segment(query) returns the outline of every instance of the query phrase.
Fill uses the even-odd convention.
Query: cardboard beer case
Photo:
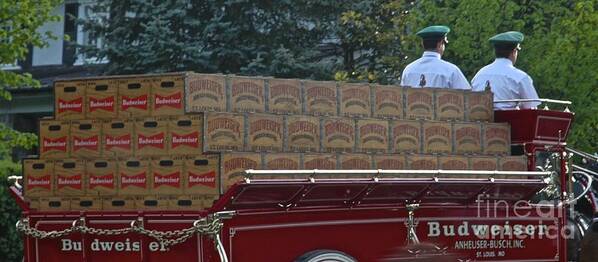
[[[132,159],[122,160],[118,162],[118,191],[120,197],[146,195],[150,193],[150,180],[151,170],[149,161],[140,159],[130,158]]]
[[[370,86],[366,83],[341,83],[339,88],[340,98],[340,113],[342,116],[357,117],[368,117],[371,115]]]
[[[250,169],[259,169],[261,166],[261,157],[259,153],[222,153],[221,158],[221,189],[220,193],[223,193],[234,184],[238,182],[242,181],[245,175],[245,170]]]
[[[88,79],[85,94],[85,119],[112,119],[117,118],[118,80],[114,78],[108,78],[104,79]]]
[[[78,211],[87,210],[95,210],[95,211],[104,209],[103,208],[103,201],[101,197],[84,196],[81,196],[77,197],[72,197],[68,199],[70,207],[69,210],[80,210]]]
[[[422,122],[417,120],[396,120],[390,122],[392,152],[399,153],[403,152],[420,153],[422,145]]]
[[[183,160],[166,157],[162,157],[150,162],[151,167],[150,192],[151,195],[183,195]]]
[[[463,154],[468,153],[478,154],[482,153],[482,140],[481,138],[482,128],[481,124],[477,123],[453,123],[454,135],[454,139],[453,143],[455,148],[455,153],[459,154]]]
[[[290,115],[285,118],[286,124],[286,146],[285,151],[289,152],[316,152],[320,151],[320,122],[319,118],[311,116],[295,115]]]
[[[54,195],[59,196],[82,196],[86,194],[84,186],[87,177],[85,169],[85,161],[78,159],[65,159],[61,160],[56,160],[54,167],[55,184],[56,186]]]
[[[491,171],[498,170],[498,158],[495,156],[473,156],[469,158],[470,164],[470,166],[469,164],[471,170],[487,171],[489,170]],[[479,176],[475,175],[472,177],[483,178],[488,176]]]
[[[138,77],[131,77],[119,79],[118,90],[118,114],[119,118],[148,117],[151,113],[151,91],[155,80],[155,76]]]
[[[89,159],[97,158],[103,155],[102,152],[101,140],[102,130],[102,122],[99,120],[72,120],[70,126],[71,149],[70,152],[71,157]]]
[[[439,166],[438,163],[438,157],[433,155],[419,155],[416,154],[412,155],[407,155],[407,159],[408,167],[409,169],[418,170],[437,170]]]
[[[280,114],[301,114],[302,110],[302,93],[300,80],[296,79],[268,79],[268,112]]]
[[[493,93],[489,91],[482,92],[465,92],[466,104],[466,109],[465,113],[467,121],[493,122],[494,117],[493,104]]]
[[[440,120],[452,120],[463,121],[465,118],[465,91],[460,90],[448,89],[434,89],[435,107],[435,119]]]
[[[388,170],[402,170],[407,169],[407,162],[405,154],[377,154],[373,156],[373,163],[375,169]],[[382,174],[381,177],[392,177],[397,175],[386,174]],[[400,177],[406,177],[401,175]]]
[[[482,138],[483,142],[483,150],[484,154],[493,155],[510,155],[510,133],[510,125],[507,123],[483,123],[483,134]]]
[[[199,154],[203,151],[203,145],[202,141],[203,137],[203,121],[204,117],[201,113],[196,115],[190,115],[180,116],[170,120],[168,123],[168,136],[170,139],[168,153],[172,155]]]
[[[141,198],[138,196],[122,196],[118,195],[120,196],[101,197],[102,205],[103,210],[137,210],[136,205],[138,198]]]
[[[55,106],[54,115],[57,120],[85,119],[85,104],[84,100],[87,83],[86,80],[79,79],[77,80],[59,80],[54,83],[54,92]]]
[[[231,79],[230,103],[232,112],[265,112],[265,80],[261,78],[232,76]]]
[[[147,210],[167,210],[169,206],[169,203],[175,198],[174,196],[156,195],[151,195],[149,196],[141,196],[136,198],[136,204],[135,202],[136,209]]]
[[[85,182],[85,186],[86,194],[92,196],[112,196],[118,194],[118,161],[111,159],[94,159],[96,160],[87,161],[86,166],[86,170],[87,178]]]
[[[349,118],[331,117],[321,119],[321,129],[322,151],[327,152],[354,152],[356,140],[356,132],[355,121]]]
[[[24,191],[24,195],[26,199],[31,199],[41,197],[46,197],[53,196],[55,186],[54,171],[54,163],[52,160],[38,159],[23,159],[22,163],[23,167],[22,167],[24,178],[23,177]]]
[[[180,115],[184,115],[184,97],[186,73],[174,73],[172,74],[166,74],[157,76],[154,80],[151,91],[150,111],[152,116]]]
[[[248,119],[247,134],[248,137],[246,151],[262,152],[281,152],[283,149],[283,132],[284,122],[282,116],[269,114],[249,114],[247,118]]]
[[[405,96],[405,110],[407,119],[434,119],[434,103],[433,95],[434,89],[430,88],[404,88]]]
[[[170,138],[168,136],[168,127],[169,119],[165,118],[148,118],[144,119],[138,119],[135,123],[135,147],[135,155],[140,156],[146,156],[167,155],[168,151]]]
[[[245,140],[245,131],[244,116],[240,114],[224,113],[217,113],[209,112],[205,114],[203,136],[204,134],[204,152],[240,151],[244,150]]]
[[[469,161],[468,157],[462,156],[450,155],[448,156],[439,156],[438,158],[438,162],[440,169],[445,170],[468,170],[469,166]]]
[[[404,118],[403,113],[404,113],[403,106],[403,88],[399,86],[390,86],[376,85],[372,87],[372,90],[374,98],[373,103],[373,117],[378,118],[384,118],[399,119]]]
[[[193,155],[192,157],[184,159],[183,178],[184,189],[183,190],[184,194],[189,195],[205,194],[210,195],[216,195],[220,193],[220,172],[219,168],[220,164],[220,154],[206,154],[204,155]]]
[[[336,82],[326,81],[304,81],[305,113],[311,115],[328,115],[333,116],[338,114],[337,91]]]
[[[37,206],[40,211],[66,211],[70,210],[70,206],[71,202],[69,198],[67,197],[43,197],[38,200],[36,204],[33,205]]]
[[[216,111],[223,112],[227,110],[226,99],[226,78],[224,75],[214,74],[200,74],[190,73],[185,80],[185,111],[188,113],[194,112],[195,113],[199,113],[207,111]]]
[[[350,154],[339,154],[338,158],[339,166],[340,170],[373,170],[373,163],[372,156],[368,154]],[[371,175],[348,174],[346,175],[335,175],[335,178],[341,178],[360,177],[364,177],[368,178],[373,176]]]
[[[40,119],[39,126],[39,154],[41,159],[61,159],[68,158],[70,153],[70,142],[69,135],[70,123],[67,121],[60,121],[45,119]]]
[[[117,157],[124,157],[133,156],[136,148],[136,142],[135,121],[126,119],[119,120],[115,119],[116,120],[107,121],[103,122],[102,133],[102,150],[103,156],[112,158]]]
[[[356,121],[357,137],[357,152],[380,152],[384,153],[388,152],[389,142],[389,122],[385,120],[360,119]]]
[[[316,153],[304,153],[303,156],[303,169],[308,170],[320,169],[321,170],[333,170],[337,169],[338,164],[337,163],[338,158],[336,154]],[[316,178],[332,178],[332,175],[316,175]]]
[[[296,153],[277,154],[273,153],[268,153],[263,156],[264,160],[264,164],[263,169],[268,170],[299,170],[301,165],[301,159],[300,154]],[[296,176],[290,175],[271,175],[269,176],[262,176],[254,177],[255,179],[264,178],[282,178],[287,179],[292,178],[296,178]]]
[[[451,123],[447,122],[431,121],[425,121],[423,124],[423,131],[424,153],[452,153],[452,132]]]
[[[522,156],[507,156],[499,157],[498,162],[499,162],[498,166],[498,170],[505,171],[527,171],[528,169],[527,157],[524,155],[520,155]]]
[[[206,209],[212,206],[211,200],[219,196],[220,195],[210,195],[199,194],[195,195],[176,196],[173,198],[169,198],[168,209],[173,210],[193,210],[198,211],[196,210]]]

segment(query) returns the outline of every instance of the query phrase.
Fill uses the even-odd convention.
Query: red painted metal
[[[495,111],[495,122],[507,122],[511,124],[511,139],[513,144],[535,143],[536,144],[556,144],[565,142],[574,117],[574,113],[558,111],[529,109],[523,109],[519,110],[499,110]]]

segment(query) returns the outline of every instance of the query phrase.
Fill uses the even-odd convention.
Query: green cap
[[[433,25],[435,26],[430,26],[423,29],[417,32],[416,35],[422,38],[422,39],[437,38],[441,38],[445,36],[450,32],[450,28],[446,26],[440,25]]]
[[[524,40],[524,36],[521,32],[513,31],[509,31],[507,32],[501,33],[494,36],[489,39],[489,40],[494,46],[499,45],[516,45],[520,43]]]

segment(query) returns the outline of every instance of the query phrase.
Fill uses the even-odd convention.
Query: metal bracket
[[[420,242],[417,236],[416,229],[418,223],[415,219],[415,212],[419,207],[419,203],[412,203],[410,204],[406,204],[406,208],[408,212],[408,216],[407,220],[405,224],[407,228],[407,245],[410,245],[419,244]]]

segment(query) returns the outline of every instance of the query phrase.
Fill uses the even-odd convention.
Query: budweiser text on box
[[[57,120],[74,119],[83,119],[85,114],[84,111],[84,103],[85,91],[87,83],[85,80],[73,80],[69,81],[65,80],[61,80],[54,83],[55,111],[55,117]]]
[[[484,154],[506,155],[510,155],[510,127],[508,123],[485,123],[483,127],[483,150]]]
[[[476,156],[474,157],[470,157],[470,169],[473,170],[498,170],[497,157],[491,156]]]
[[[286,118],[287,134],[286,132],[287,142],[287,151],[300,152],[318,152],[320,149],[320,120],[316,117],[309,116],[291,115]]]
[[[217,111],[221,112],[226,111],[226,79],[224,75],[191,74],[190,73],[186,79],[185,100],[186,112],[194,112]]]
[[[368,84],[361,84],[341,83],[339,88],[340,92],[340,111],[341,115],[346,116],[350,116],[365,117],[370,116],[371,112],[370,93],[370,88]]]
[[[371,88],[374,95],[374,107],[373,116],[377,118],[389,118],[398,119],[403,118],[403,88],[399,86],[387,86],[377,85]]]
[[[150,182],[150,194],[157,195],[183,195],[183,181],[182,177],[183,161],[178,159],[172,159],[164,157],[158,160],[154,160],[151,162],[152,178]]]
[[[265,84],[264,79],[259,78],[239,77],[231,77],[231,93],[230,98],[231,108],[233,112],[265,112]]]
[[[386,153],[388,150],[388,121],[380,120],[358,119],[357,124],[358,135],[357,148],[358,152],[382,152]]]
[[[481,135],[481,124],[477,123],[456,123],[453,125],[454,131],[454,139],[455,153],[460,154],[467,153],[471,153],[478,154],[482,152]]]
[[[372,164],[372,156],[368,154],[352,154],[346,153],[344,154],[340,154],[338,157],[339,166],[341,170],[369,170],[373,169]],[[354,175],[350,175],[335,175],[335,177],[342,178],[346,178],[358,176],[365,176],[360,174]],[[367,175],[370,176],[372,175]]]
[[[151,113],[153,116],[180,115],[184,114],[184,107],[183,103],[184,91],[184,84],[185,74],[166,74],[156,78],[151,90],[152,98],[150,102],[151,108]]]
[[[399,170],[406,169],[407,166],[406,161],[406,156],[402,154],[375,154],[377,155],[373,155],[373,161],[375,165],[375,169],[390,170]]]
[[[466,117],[467,121],[475,121],[492,122],[494,114],[493,107],[493,96],[492,92],[487,91],[483,92],[466,92]]]
[[[102,130],[102,122],[99,120],[74,120],[76,121],[71,121],[70,128],[71,146],[70,155],[75,158],[86,158],[84,159],[96,158],[102,156],[101,138]]]
[[[423,123],[423,133],[424,149],[424,153],[448,153],[452,152],[452,134],[451,123],[447,122],[427,121]]]
[[[336,118],[332,117],[330,118],[324,118],[322,121],[322,143],[323,151],[328,152],[352,152],[354,151],[356,135],[355,124],[354,120],[347,118]]]
[[[405,108],[406,112],[406,117],[409,119],[433,119],[434,115],[433,98],[433,89],[427,88],[407,88],[403,91],[405,92],[406,102]]]
[[[118,105],[119,109],[118,115],[120,118],[141,117],[149,116],[151,111],[150,100],[152,85],[155,77],[132,77],[134,78],[121,79],[119,80],[118,95]]]
[[[244,149],[244,140],[245,132],[243,115],[226,113],[213,113],[206,113],[206,117],[204,120],[204,147],[206,152],[213,151],[211,152],[230,151],[240,151]]]
[[[39,149],[39,154],[42,159],[63,159],[68,157],[70,148],[69,130],[70,124],[66,121],[60,121],[41,119],[39,128],[40,132],[40,136],[39,140],[40,144]]]
[[[265,163],[264,169],[269,170],[296,170],[300,169],[300,154],[296,153],[291,153],[287,154],[264,154],[264,165]],[[295,178],[291,175],[281,175],[275,174],[277,175],[263,176],[261,175],[253,178],[259,179],[262,178],[277,178],[281,179],[282,178],[286,179],[291,178]]]
[[[184,184],[185,186],[184,193],[193,195],[198,194],[207,194],[214,195],[219,194],[220,182],[219,170],[220,162],[220,156],[217,154],[206,154],[192,157],[184,160],[183,177]]]
[[[333,170],[337,169],[337,155],[335,154],[314,153],[312,154],[303,154],[303,169],[310,170],[318,169],[323,170]],[[331,175],[316,175],[316,178],[331,178]]]
[[[302,99],[300,81],[296,79],[271,79],[267,81],[269,85],[268,100],[269,112],[273,113],[288,114],[300,114],[302,110]]]
[[[463,121],[465,116],[464,115],[465,108],[464,105],[464,98],[465,92],[460,90],[442,89],[434,89],[436,119],[441,120],[456,120]]]
[[[102,133],[102,152],[105,157],[121,157],[132,156],[134,153],[134,149],[136,146],[134,126],[135,122],[131,120],[114,120],[110,121],[103,122]]]
[[[60,196],[83,196],[85,193],[84,186],[84,179],[86,179],[85,168],[85,163],[83,160],[71,159],[67,159],[65,160],[56,160],[54,169],[56,182],[55,181],[56,186],[55,195]]]
[[[97,159],[92,161],[87,161],[86,165],[86,169],[87,177],[85,185],[87,195],[108,196],[116,195],[118,186],[117,181],[117,176],[118,172],[117,167],[117,163],[115,160],[105,159]]]
[[[245,175],[245,170],[252,169],[258,169],[261,165],[261,157],[259,153],[223,153],[221,157],[221,166],[222,170],[221,175],[223,188],[221,193],[225,192],[231,186],[236,183],[243,180],[243,178]]]
[[[169,141],[167,129],[168,119],[152,118],[141,120],[135,122],[136,145],[135,154],[138,156],[146,156],[165,155],[168,153]]]
[[[439,156],[438,158],[438,162],[440,169],[445,170],[467,170],[469,167],[469,161],[468,157],[462,156],[448,155],[450,156]]]
[[[422,146],[421,137],[421,122],[413,120],[397,120],[391,122],[391,133],[393,152],[413,152],[417,153],[421,152],[421,144]]]
[[[85,110],[85,119],[113,119],[117,117],[117,99],[118,81],[115,79],[90,79],[87,83],[85,98],[86,109]]]
[[[508,156],[500,157],[498,161],[499,161],[499,170],[504,171],[527,171],[528,169],[527,161],[527,157],[523,155],[521,156]]]
[[[263,152],[280,152],[283,148],[283,117],[277,115],[255,114],[250,114],[248,117],[248,142],[247,147],[248,151]]]
[[[438,157],[430,155],[408,155],[407,158],[409,169],[420,170],[437,170],[438,168]]]
[[[337,90],[335,82],[311,81],[304,81],[305,99],[305,113],[315,115],[337,115]]]
[[[149,162],[146,160],[132,159],[124,161],[119,161],[118,165],[119,177],[119,196],[136,195],[147,195],[149,192],[149,180],[148,178],[151,173]]]
[[[172,155],[197,154],[202,152],[203,148],[202,141],[203,115],[185,115],[169,121],[168,126],[170,141],[169,145],[170,147],[168,152]]]
[[[24,186],[24,195],[27,199],[52,196],[54,188],[55,179],[54,178],[54,162],[50,160],[36,159],[24,159],[23,162]]]

